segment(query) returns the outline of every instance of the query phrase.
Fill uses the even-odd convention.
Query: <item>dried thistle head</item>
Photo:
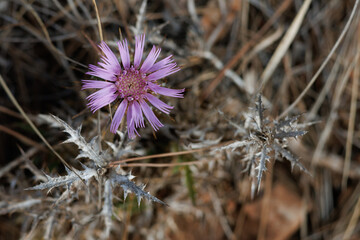
[[[218,150],[232,149],[233,151],[239,147],[245,154],[244,160],[247,164],[244,172],[248,172],[252,180],[251,191],[252,198],[257,190],[259,192],[263,173],[267,170],[266,166],[271,157],[270,153],[274,152],[275,160],[279,159],[280,156],[291,162],[292,170],[296,165],[303,171],[307,172],[306,168],[300,163],[296,157],[291,154],[291,152],[286,149],[289,138],[296,138],[302,136],[307,133],[302,128],[303,126],[297,124],[298,116],[288,118],[288,117],[280,121],[272,120],[264,114],[265,110],[264,106],[262,102],[261,95],[259,95],[256,102],[256,107],[250,110],[250,112],[244,113],[245,119],[244,125],[243,127],[236,124],[232,124],[242,129],[242,133],[248,132],[242,135],[243,138],[219,149]]]

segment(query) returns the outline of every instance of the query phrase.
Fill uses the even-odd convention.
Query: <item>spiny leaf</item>
[[[82,151],[77,157],[77,158],[84,157],[89,158],[89,159],[94,161],[97,166],[102,167],[106,166],[106,162],[103,157],[99,154],[99,150],[94,143],[94,139],[89,143],[87,143],[85,139],[81,136],[81,126],[76,130],[75,130],[65,122],[59,118],[53,115],[50,115],[64,128],[64,132],[68,133],[71,136],[63,143],[75,143]]]
[[[270,158],[266,153],[267,149],[264,145],[260,154],[260,159],[259,163],[255,169],[258,171],[257,178],[257,185],[256,187],[259,192],[260,189],[260,185],[263,173],[264,172],[267,170],[266,165],[266,160],[267,162]]]
[[[76,181],[81,181],[77,175],[74,172],[68,171],[68,175],[56,177],[51,177],[47,175],[48,181],[35,186],[25,189],[26,190],[36,190],[51,189],[55,187],[64,186],[69,186]],[[85,168],[85,170],[75,172],[85,181],[97,175],[97,173],[95,169],[87,168]]]
[[[286,119],[280,121],[279,123],[275,122],[275,124],[276,130],[280,130],[282,128],[286,126],[291,126],[291,124],[297,121],[297,120],[300,116],[301,115],[297,115],[293,117],[286,117]]]
[[[144,191],[145,185],[142,185],[138,186],[133,182],[130,180],[128,176],[118,174],[113,171],[110,175],[111,182],[113,186],[119,185],[124,191],[124,197],[126,197],[127,193],[131,192],[135,194],[138,199],[138,203],[143,198],[147,199],[147,200],[156,202],[160,203],[164,205],[168,205],[167,204],[157,198],[153,196],[148,192]]]
[[[261,98],[261,96],[259,93],[258,97],[258,101],[256,106],[256,110],[258,114],[259,120],[259,127],[262,131],[263,129],[263,120],[264,118],[263,113],[264,111]]]
[[[273,146],[273,147],[276,152],[281,154],[281,156],[291,162],[291,166],[292,171],[296,165],[297,166],[303,171],[310,175],[311,175],[309,171],[299,162],[298,158],[294,157],[290,152],[279,145],[274,143]]]
[[[278,133],[273,134],[275,135],[273,136],[278,139],[289,138],[294,137],[294,138],[305,135],[308,132],[306,131],[290,131],[288,132],[282,131]]]

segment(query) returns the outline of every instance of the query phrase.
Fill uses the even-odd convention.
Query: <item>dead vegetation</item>
[[[359,0],[339,1],[284,0],[272,1],[246,0],[162,1],[113,0],[103,1],[67,0],[11,0],[0,2],[0,78],[2,86],[0,100],[0,182],[0,239],[11,239],[301,239],[360,239],[360,211],[360,127],[359,123],[360,19]],[[161,57],[171,54],[183,70],[165,79],[170,88],[186,88],[185,99],[166,99],[174,108],[169,116],[155,113],[165,126],[155,133],[148,127],[140,130],[141,138],[128,140],[125,124],[117,135],[109,133],[110,109],[102,109],[99,114],[92,114],[86,107],[86,97],[90,92],[81,91],[81,79],[86,79],[87,65],[97,63],[100,53],[96,45],[103,39],[115,50],[117,41],[127,38],[132,49],[134,36],[146,32],[146,53],[154,43],[162,48]],[[154,201],[137,202],[143,198]],[[60,144],[66,140],[75,144]],[[55,120],[47,114],[59,116]]]

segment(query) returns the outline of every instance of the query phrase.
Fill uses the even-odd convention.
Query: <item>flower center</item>
[[[122,98],[126,98],[128,101],[139,100],[141,96],[145,93],[147,89],[146,76],[145,74],[141,74],[141,72],[133,67],[129,69],[123,70],[119,76],[118,74],[115,84],[116,87],[118,92]]]

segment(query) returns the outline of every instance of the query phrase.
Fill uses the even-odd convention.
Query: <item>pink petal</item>
[[[172,97],[183,98],[183,92],[186,90],[184,89],[172,89],[161,87],[156,84],[152,83],[148,83],[148,87],[153,91],[156,93],[163,95]]]
[[[149,54],[145,60],[141,68],[140,69],[142,73],[147,73],[149,69],[153,66],[161,51],[161,49],[159,48],[157,49],[154,45],[153,47]]]
[[[119,62],[115,55],[111,50],[108,45],[104,42],[102,42],[98,45],[99,47],[105,55],[106,56],[102,56],[101,59],[104,63],[98,63],[105,69],[115,75],[120,73],[121,69]]]
[[[166,67],[156,71],[147,76],[147,79],[150,81],[154,81],[163,78],[176,72],[180,70],[180,68],[176,66],[176,63],[173,63],[166,66]]]
[[[110,81],[116,81],[116,77],[113,73],[108,71],[108,70],[102,68],[91,64],[89,64],[89,70],[91,71],[86,72],[86,74],[94,76],[100,78]]]
[[[114,84],[115,83],[102,81],[90,80],[82,80],[82,85],[83,83],[81,90],[88,89],[92,89],[92,88],[96,89],[108,87]]]
[[[127,40],[126,39],[123,41],[118,43],[119,50],[121,58],[122,63],[125,69],[129,69],[130,67],[130,56],[128,46]]]
[[[162,101],[152,95],[148,93],[147,93],[145,97],[151,104],[163,112],[167,114],[171,113],[170,112],[170,109],[173,109],[173,107],[166,104]]]
[[[103,107],[109,104],[115,100],[118,96],[119,95],[115,94],[116,89],[114,90],[115,89],[111,86],[112,87],[107,87],[95,92],[87,97],[87,98],[89,102],[88,106],[89,106],[92,112],[94,112]]]
[[[145,126],[142,111],[140,106],[138,102],[136,101],[134,101],[132,105],[133,119],[134,117],[135,127],[137,128],[141,127],[144,128]]]
[[[117,129],[118,129],[126,110],[128,103],[128,101],[124,99],[119,106],[116,111],[113,117],[112,124],[111,122],[110,130],[112,133],[116,133]]]
[[[142,36],[137,36],[135,39],[135,46],[134,63],[134,67],[137,68],[140,66],[143,54],[144,47],[145,43],[145,34],[140,35]]]
[[[154,64],[148,71],[149,72],[154,72],[161,69],[166,67],[170,64],[173,63],[172,55],[169,56]]]
[[[139,137],[139,135],[136,129],[135,128],[134,119],[133,102],[130,102],[129,105],[127,113],[127,120],[128,130],[128,134],[131,139],[135,138],[135,132]]]
[[[153,129],[156,131],[161,127],[163,126],[163,125],[155,115],[151,109],[146,103],[144,100],[140,100],[139,102],[142,110],[145,116],[148,120]]]

